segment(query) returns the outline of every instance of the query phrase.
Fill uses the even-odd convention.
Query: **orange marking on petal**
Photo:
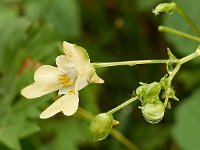
[[[66,75],[60,75],[58,79],[63,86],[66,87],[70,86],[72,82],[70,77]]]
[[[69,94],[71,95],[76,93],[75,92],[74,88],[73,88],[69,90]]]

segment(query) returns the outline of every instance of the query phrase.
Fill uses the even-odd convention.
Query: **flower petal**
[[[85,49],[74,44],[69,43],[64,41],[63,44],[63,48],[64,52],[66,55],[66,56],[70,58],[74,56],[75,55],[79,58],[81,59],[79,60],[83,60],[89,63],[90,61],[87,51]]]
[[[78,72],[81,74],[85,73],[86,72],[90,71],[91,67],[90,60],[88,55],[85,49],[81,47],[74,45],[76,44],[71,44],[67,42],[64,41],[63,44],[63,49],[65,54],[67,58],[68,59],[75,64],[76,67]]]
[[[34,75],[34,80],[39,82],[49,84],[53,82],[58,82],[58,77],[63,74],[65,73],[61,71],[56,67],[55,67],[48,65],[44,65],[40,67],[36,70],[36,71]]]
[[[37,98],[52,92],[56,91],[61,88],[60,86],[62,85],[55,83],[47,84],[49,85],[42,83],[38,82],[34,82],[34,83],[24,88],[21,92],[21,94],[25,97],[29,99]]]
[[[78,96],[78,92],[73,93],[69,92],[68,93],[57,100],[44,111],[41,113],[40,117],[41,119],[45,119],[53,116],[58,113],[62,111],[65,114],[63,115],[70,116],[72,115],[77,111],[78,107],[79,100]]]
[[[76,68],[75,64],[64,55],[61,55],[57,57],[56,60],[56,65],[57,65],[59,69],[68,74],[72,74],[73,75],[77,74]]]
[[[96,73],[96,71],[91,78],[90,82],[93,83],[97,83],[101,84],[104,83],[104,80],[99,77]]]
[[[79,90],[78,91],[82,89],[88,85],[89,84],[88,80],[88,76],[80,76],[82,75],[78,76],[78,77],[75,84],[75,89]]]

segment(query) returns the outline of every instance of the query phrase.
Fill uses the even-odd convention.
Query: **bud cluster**
[[[136,95],[138,95],[139,99],[141,102],[142,106],[138,107],[142,110],[142,113],[146,121],[153,124],[160,122],[163,118],[165,111],[166,106],[164,101],[167,97],[167,99],[171,98],[177,100],[178,100],[175,96],[175,91],[171,88],[173,87],[168,87],[168,75],[166,75],[159,81],[161,82],[154,82],[149,84],[145,83],[139,83],[142,85],[136,89]],[[167,108],[170,108],[170,104],[168,101],[167,106]]]

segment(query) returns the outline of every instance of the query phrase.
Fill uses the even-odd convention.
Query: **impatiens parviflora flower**
[[[103,140],[104,139],[109,135],[113,126],[119,124],[119,122],[115,120],[114,120],[112,115],[107,113],[101,113],[94,117],[90,124],[89,129],[91,137],[94,142]]]
[[[156,15],[158,15],[163,12],[170,14],[172,14],[176,8],[176,4],[173,2],[171,3],[163,3],[159,4],[155,9],[154,8],[152,12]]]
[[[21,92],[23,96],[29,99],[37,98],[47,94],[55,91],[59,91],[58,93],[61,97],[57,100],[44,111],[41,113],[40,118],[44,119],[52,116],[59,112],[63,112],[65,116],[70,116],[74,114],[77,110],[79,101],[78,92],[80,90],[86,86],[90,83],[103,83],[104,81],[100,78],[97,75],[94,68],[93,68],[88,55],[85,49],[74,44],[71,44],[67,42],[63,42],[63,48],[65,55],[61,55],[56,58],[56,63],[57,67],[52,66],[48,65],[44,65],[40,67],[35,71],[34,78],[34,83],[24,88]]]

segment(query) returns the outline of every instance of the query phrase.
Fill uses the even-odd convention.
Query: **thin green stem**
[[[190,18],[184,11],[185,10],[181,9],[177,4],[176,6],[176,10],[185,20],[192,28],[196,34],[200,37],[200,29],[198,27]]]
[[[172,63],[176,63],[179,61],[177,60],[170,60],[166,59],[168,60],[140,60],[130,61],[114,62],[98,63],[92,63],[93,67],[96,68],[108,67],[117,66],[122,66],[126,65],[131,66],[145,64],[160,64],[164,63],[163,64],[171,62]]]
[[[199,51],[195,51],[195,52],[189,55],[184,57],[181,59],[180,58],[180,63],[183,64],[199,56],[200,56],[200,52]]]
[[[162,32],[166,32],[181,36],[188,39],[195,41],[200,42],[200,38],[193,36],[188,34],[174,29],[169,27],[164,26],[160,26],[159,25],[158,30]]]
[[[182,64],[183,64],[195,58],[200,56],[200,53],[198,48],[196,51],[189,55],[184,57],[181,59],[179,59],[179,61],[176,66],[172,72],[172,74],[171,72],[168,78],[168,80],[167,87],[168,87],[166,92],[168,92],[166,93],[170,92],[171,84],[173,79],[178,72]],[[166,108],[168,101],[169,97],[166,97],[165,100],[164,105]],[[167,95],[169,95],[168,93]]]
[[[109,114],[113,114],[123,108],[128,105],[134,101],[138,99],[137,95],[136,97],[134,97],[130,99],[118,106],[107,112]]]
[[[138,150],[138,149],[133,143],[128,140],[126,139],[128,138],[126,138],[118,131],[114,129],[112,130],[111,131],[111,135],[113,136],[118,140],[124,142],[122,143],[128,147],[126,148],[129,148],[131,150]]]
[[[168,96],[170,91],[172,90],[170,90],[172,81],[175,75],[176,75],[180,68],[182,64],[180,63],[178,63],[172,72],[172,74],[171,72],[168,78],[167,87],[168,87],[166,93],[169,93],[167,94]],[[169,97],[167,97],[169,96],[165,97],[164,106],[166,107],[168,103]]]
[[[139,150],[139,148],[133,143],[129,140],[122,134],[117,130],[116,129],[112,129],[110,134],[122,144],[128,148],[128,149],[133,150]],[[93,119],[94,115],[86,110],[80,107],[79,106],[78,112],[77,110],[76,116],[81,119],[83,119],[87,121],[91,121]]]

